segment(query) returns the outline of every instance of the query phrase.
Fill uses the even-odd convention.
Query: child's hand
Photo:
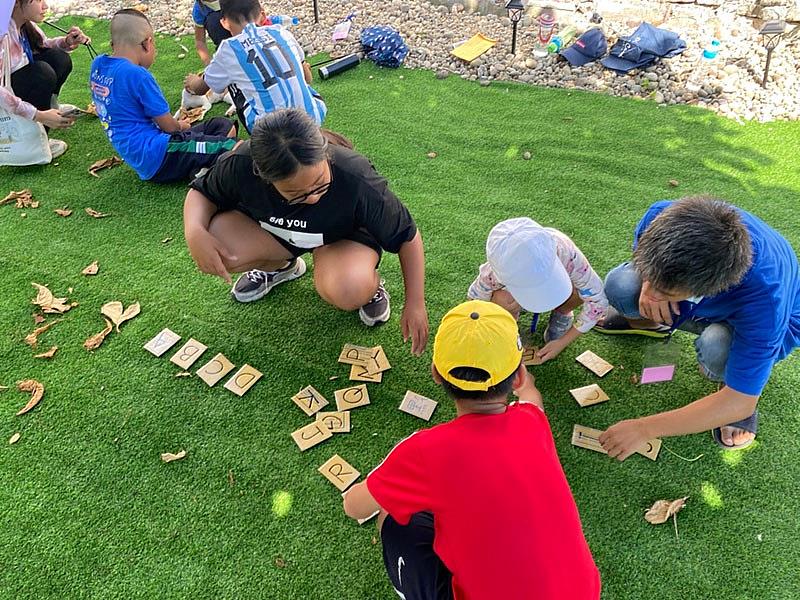
[[[180,131],[185,131],[191,128],[191,124],[188,119],[182,119],[178,121],[179,128],[180,126]]]
[[[570,343],[566,336],[555,340],[554,340],[546,344],[536,352],[536,357],[540,359],[542,363],[556,358]]]
[[[531,403],[537,405],[540,409],[544,410],[542,398],[541,394],[535,385],[535,379],[533,375],[525,369],[525,375],[522,384],[513,390],[514,395],[518,397],[521,402]]]
[[[646,430],[640,419],[635,419],[631,420],[623,420],[610,427],[599,436],[599,441],[610,457],[623,461],[643,446],[649,440],[653,437]]]
[[[233,282],[225,264],[225,260],[232,262],[237,260],[235,256],[230,255],[225,247],[213,236],[207,230],[199,231],[195,234],[187,236],[186,240],[192,257],[198,268],[201,272],[218,276],[225,280],[229,285]]]
[[[70,50],[76,49],[79,45],[89,43],[91,42],[90,38],[83,33],[77,26],[72,26],[65,37],[65,43]]]

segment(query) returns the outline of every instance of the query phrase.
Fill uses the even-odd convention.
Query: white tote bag
[[[47,134],[43,126],[39,123],[11,113],[0,107],[0,165],[16,166],[41,165],[50,163],[52,159]],[[3,49],[2,79],[0,85],[13,94],[11,83],[10,48],[9,38],[6,34],[3,41]]]

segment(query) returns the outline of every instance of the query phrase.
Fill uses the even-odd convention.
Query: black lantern
[[[512,24],[512,44],[511,53],[516,55],[517,28],[524,12],[524,6],[521,0],[509,0],[505,6],[508,12],[508,16]]]
[[[786,22],[779,20],[769,20],[764,24],[759,33],[762,37],[764,46],[767,50],[767,54],[764,73],[761,86],[765,89],[767,81],[772,53],[779,43],[786,29]]]

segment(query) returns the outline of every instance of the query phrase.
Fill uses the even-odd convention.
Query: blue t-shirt
[[[195,0],[192,12],[192,17],[196,27],[204,27],[208,16],[212,13],[220,10],[219,1],[209,1]]]
[[[696,304],[685,302],[680,303],[681,316],[689,315],[694,320],[709,322],[725,322],[733,328],[733,339],[724,376],[725,384],[738,392],[751,395],[760,395],[769,378],[773,364],[787,356],[800,344],[800,270],[796,254],[787,240],[761,220],[744,210],[737,209],[750,235],[753,254],[753,263],[740,284],[716,296],[703,298]],[[661,201],[652,205],[636,227],[634,246],[650,224],[673,201]]]
[[[109,140],[122,159],[132,167],[142,180],[148,180],[156,174],[166,154],[170,134],[163,132],[152,119],[169,113],[169,106],[152,74],[146,69],[131,62],[127,59],[101,55],[92,62],[90,80],[91,92],[98,116]]]

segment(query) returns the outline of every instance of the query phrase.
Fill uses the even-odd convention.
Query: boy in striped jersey
[[[264,15],[258,0],[221,0],[222,25],[232,33],[232,38],[222,41],[202,77],[191,73],[185,78],[185,87],[190,93],[201,95],[207,93],[209,89],[221,94],[230,91],[241,122],[250,133],[257,117],[282,108],[297,108],[305,111],[320,125],[328,109],[319,94],[310,87],[311,69],[304,59],[304,52],[292,34],[281,26],[258,26]]]

